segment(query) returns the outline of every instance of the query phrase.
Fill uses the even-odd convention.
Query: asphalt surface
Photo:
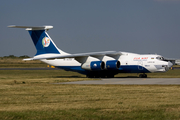
[[[108,84],[119,85],[117,84],[126,85],[180,85],[180,78],[111,78],[109,79],[94,80],[86,81],[81,81],[71,82],[55,83],[53,84],[98,84],[96,85],[100,84],[104,85]]]

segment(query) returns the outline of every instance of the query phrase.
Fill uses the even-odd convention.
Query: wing
[[[116,59],[118,56],[122,55],[122,54],[121,52],[111,51],[105,51],[101,52],[97,52],[83,53],[74,54],[60,55],[61,54],[51,56],[47,56],[47,54],[45,54],[40,56],[36,56],[32,58],[23,59],[26,60],[34,60],[49,59],[56,59],[60,58],[58,59],[71,58],[76,58],[74,59],[78,58],[83,57],[81,58],[85,57],[89,57],[89,56],[97,58],[104,56],[107,56],[112,57]]]

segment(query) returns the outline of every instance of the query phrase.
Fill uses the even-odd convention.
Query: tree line
[[[2,57],[1,58],[31,58],[27,55],[20,56],[18,57],[18,56],[11,55]]]

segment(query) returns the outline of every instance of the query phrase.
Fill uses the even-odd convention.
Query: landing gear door
[[[143,61],[138,61],[137,65],[138,63],[138,68],[139,70],[143,70]]]

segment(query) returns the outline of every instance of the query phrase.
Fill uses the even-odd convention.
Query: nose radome
[[[168,66],[170,69],[173,65],[169,60],[168,62]]]

